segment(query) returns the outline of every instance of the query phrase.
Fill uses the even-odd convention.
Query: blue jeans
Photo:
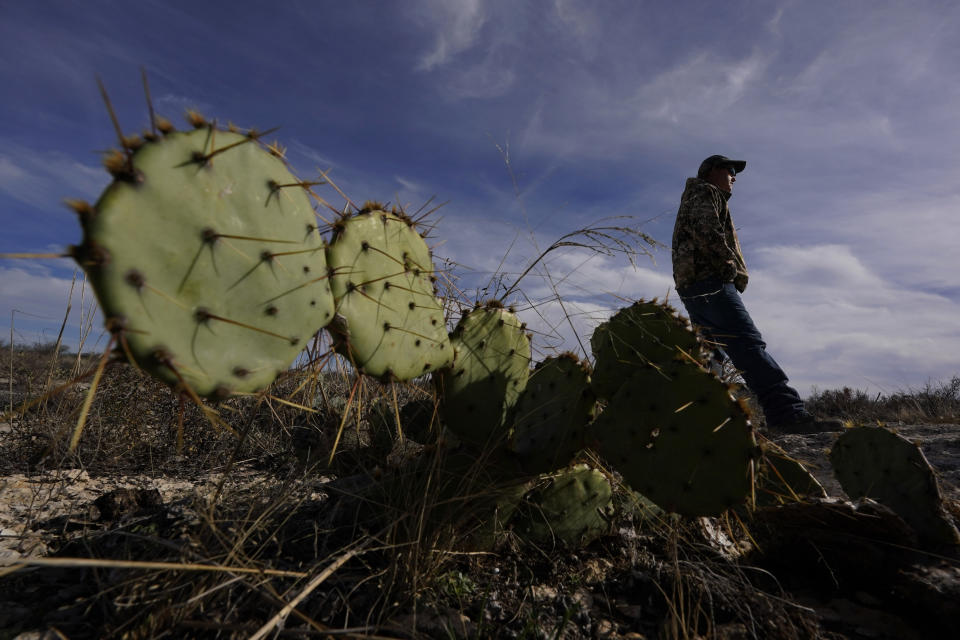
[[[715,281],[702,281],[678,291],[692,323],[698,327],[707,339],[713,342],[721,358],[728,357],[740,372],[749,389],[755,394],[762,408],[768,425],[776,425],[792,422],[805,414],[804,404],[797,391],[788,384],[788,377],[766,350],[766,345],[751,318],[734,284]]]

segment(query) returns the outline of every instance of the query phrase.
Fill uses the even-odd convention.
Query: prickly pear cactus
[[[699,338],[693,331],[689,322],[679,316],[671,306],[653,301],[639,300],[629,307],[623,308],[607,321],[596,328],[591,338],[591,346],[595,360],[592,382],[593,387],[598,397],[611,399],[626,378],[630,376],[637,367],[651,365],[662,368],[667,368],[677,362],[688,361],[692,358],[699,361],[704,358]]]
[[[520,456],[522,466],[530,472],[539,473],[565,466],[584,445],[584,429],[595,414],[596,399],[590,387],[589,367],[573,354],[568,353],[560,356],[546,359],[535,368],[516,406],[514,414],[514,431],[511,440],[511,449]]]
[[[494,303],[475,308],[463,316],[451,335],[455,355],[453,365],[441,372],[437,379],[446,425],[461,439],[472,444],[483,444],[506,436],[506,420],[527,384],[531,356],[530,339],[519,319],[513,312]]]
[[[857,427],[845,431],[837,440],[830,453],[830,460],[838,480],[846,493],[852,498],[869,497],[889,507],[914,529],[923,540],[936,543],[960,544],[960,535],[945,509],[935,474],[918,446],[888,429],[880,427]]]
[[[166,135],[134,143],[125,153],[115,152],[104,162],[116,178],[94,206],[76,204],[84,232],[82,243],[73,250],[76,259],[89,275],[110,329],[117,334],[122,347],[139,366],[172,386],[188,386],[199,395],[217,397],[260,389],[285,370],[315,332],[334,317],[322,239],[306,192],[278,155],[263,148],[255,135],[217,130],[195,116],[193,131],[175,132],[165,125]]]
[[[672,368],[668,379],[662,371],[650,367],[638,370],[626,380],[594,423],[590,437],[600,441],[599,451],[632,487],[667,511],[696,516],[716,515],[744,500],[751,490],[751,470],[757,450],[747,412],[731,395],[729,388],[710,373],[692,363]]]
[[[808,471],[804,465],[780,450],[771,448],[764,451],[757,475],[755,493],[757,506],[773,506],[802,500],[809,497],[824,498],[828,495],[820,482]]]
[[[345,353],[360,370],[372,376],[392,380],[408,380],[446,366],[451,362],[453,354],[446,328],[441,304],[434,292],[434,268],[429,249],[409,218],[398,212],[386,213],[373,204],[354,216],[343,218],[334,225],[334,236],[327,250],[327,260],[332,270],[331,284],[337,305],[337,319],[329,328],[338,341],[338,349]]]
[[[512,526],[519,535],[537,543],[561,543],[567,546],[579,546],[600,535],[608,529],[609,513],[612,507],[612,490],[608,479],[603,473],[584,464],[578,464],[573,467],[542,476],[524,496],[511,519]]]

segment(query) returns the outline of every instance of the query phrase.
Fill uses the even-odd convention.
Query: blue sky
[[[401,2],[18,2],[0,0],[0,214],[3,218],[0,252],[57,251],[80,239],[79,225],[61,201],[68,197],[94,200],[109,181],[99,156],[116,141],[95,81],[102,77],[126,132],[141,130],[149,124],[139,73],[146,68],[156,111],[180,123],[186,107],[243,127],[273,128],[299,175],[307,180],[324,169],[355,202],[373,198],[416,209],[432,197],[447,204],[434,215],[436,254],[458,262],[457,276],[468,291],[503,270],[507,281],[560,235],[612,216],[633,216],[642,230],[668,246],[682,186],[704,157],[716,153],[748,160],[730,203],[752,278],[744,298],[770,349],[802,393],[844,385],[888,393],[960,375],[960,224],[960,127],[960,5],[954,2],[806,1],[650,2],[619,0],[405,0]],[[563,310],[586,341],[593,326],[630,298],[674,297],[668,249],[638,263],[571,250],[553,253],[545,265],[565,304],[557,304],[542,268],[523,281],[520,314],[537,331],[536,346],[541,357],[560,347],[578,348]],[[68,261],[0,261],[0,322],[8,326],[12,308],[17,341],[54,339],[64,314],[73,269]],[[68,327],[73,341],[81,324],[79,298],[75,298]]]

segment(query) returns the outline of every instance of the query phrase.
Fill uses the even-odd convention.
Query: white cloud
[[[33,263],[22,266],[0,266],[0,319],[5,320],[7,326],[0,339],[9,340],[10,322],[12,317],[15,343],[29,343],[55,341],[69,306],[69,315],[64,334],[64,341],[73,348],[77,346],[82,330],[81,323],[95,307],[95,299],[89,285],[85,285],[82,273],[78,273],[76,283],[72,277],[56,276],[54,270],[40,263]],[[101,332],[102,323],[98,313],[92,320],[93,342]],[[74,291],[71,297],[71,285]]]
[[[960,254],[956,251],[960,243],[960,227],[952,221],[960,211],[960,192],[951,180],[945,194],[943,183],[938,184],[914,180],[901,184],[896,192],[885,189],[858,195],[843,204],[844,209],[851,212],[838,220],[837,227],[847,241],[856,243],[874,269],[906,286],[928,289],[960,291]]]
[[[646,48],[629,51],[614,35],[623,16],[593,11],[602,20],[600,32],[608,34],[600,54],[606,65],[596,68],[585,55],[563,55],[562,75],[569,81],[549,86],[547,106],[534,100],[525,112],[528,150],[551,156],[562,154],[582,159],[630,154],[672,157],[719,144],[782,157],[826,154],[830,165],[841,165],[849,159],[864,161],[870,153],[923,154],[952,159],[953,119],[960,102],[960,72],[949,61],[957,56],[954,34],[959,10],[936,11],[922,5],[873,11],[831,10],[832,19],[826,26],[804,5],[789,2],[771,6],[755,22],[732,25],[716,37],[684,42],[680,35],[654,34],[642,44],[654,52],[654,62],[646,63]],[[518,86],[539,80],[532,69],[515,81]]]
[[[781,26],[780,24],[787,6],[780,6],[775,12],[773,16],[767,20],[765,26],[769,31],[778,36],[781,36]]]
[[[616,258],[600,255],[584,249],[563,251],[552,255],[529,276],[523,287],[527,295],[537,298],[549,297],[553,291],[545,275],[545,271],[564,298],[580,299],[587,298],[613,300],[617,299],[664,298],[673,288],[672,276],[657,269],[644,257],[638,258],[636,267],[630,265],[624,256]]]
[[[766,94],[770,67],[775,59],[774,53],[759,46],[749,53],[739,56],[700,47],[691,51],[682,49],[683,55],[661,67],[651,68],[638,64],[628,66],[621,62],[599,73],[578,64],[563,72],[571,79],[549,90],[549,100],[537,102],[527,110],[523,141],[530,152],[550,157],[559,155],[583,161],[593,158],[608,159],[642,151],[670,158],[694,143],[698,148],[716,140],[738,140],[738,145],[756,137],[757,119],[765,118],[769,108],[757,100]],[[615,56],[625,55],[624,51],[617,49],[605,53]],[[522,84],[527,78],[518,78],[517,85]]]
[[[59,151],[35,151],[4,141],[0,148],[4,150],[0,155],[0,191],[19,201],[38,208],[60,208],[64,198],[94,199],[110,181],[109,175],[100,167],[84,164]]]
[[[492,99],[503,95],[511,88],[514,83],[516,76],[513,70],[502,64],[497,57],[491,55],[479,63],[461,70],[452,78],[448,86],[450,92],[448,97],[459,99],[471,98],[478,99]]]
[[[942,28],[950,22],[950,15],[937,11],[923,11],[905,5],[886,11],[857,12],[832,25],[828,32],[830,36],[806,65],[783,85],[784,92],[804,106],[842,106],[846,108],[871,104],[884,105],[892,102],[883,98],[890,93],[890,85],[905,86],[937,80],[943,61],[937,61],[937,51],[944,41],[952,39],[952,34]],[[896,102],[908,96],[890,96]]]
[[[887,392],[923,384],[927,379],[945,379],[958,374],[956,354],[960,352],[960,330],[955,320],[960,314],[960,302],[905,286],[880,277],[865,265],[852,248],[841,244],[803,247],[766,247],[759,251],[744,300],[767,343],[770,353],[778,360],[803,395],[813,387],[832,388],[846,385]]]
[[[761,77],[769,62],[766,55],[758,50],[743,58],[732,60],[715,52],[700,52],[638,86],[627,103],[630,110],[644,119],[680,124],[707,115],[711,121],[715,114],[732,108]]]
[[[960,352],[960,331],[955,319],[960,316],[960,301],[898,284],[872,271],[849,245],[767,246],[754,251],[750,284],[743,298],[772,353],[790,377],[793,385],[806,397],[814,388],[825,389],[852,386],[872,392],[889,393],[922,386],[928,380],[946,380],[958,374],[956,354]],[[633,269],[623,260],[568,252],[546,262],[564,304],[560,303],[541,273],[532,273],[521,287],[525,296],[517,301],[518,313],[534,332],[534,344],[541,357],[562,349],[578,350],[577,335],[589,351],[589,338],[596,325],[636,298],[664,298],[686,316],[686,312],[672,288],[669,264]]]
[[[288,155],[297,156],[289,159],[296,166],[303,164],[308,164],[310,165],[305,174],[306,175],[338,167],[338,163],[310,146],[297,139],[293,139],[290,143]]]
[[[847,245],[819,245],[805,247],[791,246],[764,247],[755,252],[758,262],[768,275],[804,282],[807,287],[816,288],[849,290],[850,294],[856,296],[867,290],[871,300],[875,294],[870,290],[875,290],[883,286],[883,281],[869,270]]]
[[[407,209],[412,205],[407,201],[411,198],[422,201],[424,198],[425,186],[413,180],[409,180],[401,176],[394,176],[393,178],[400,187],[401,190],[398,197],[403,199],[397,203]],[[410,214],[414,211],[410,209]],[[418,203],[416,206],[419,207]]]
[[[595,327],[612,314],[610,307],[588,301],[550,300],[529,306],[518,305],[516,310],[521,320],[527,324],[527,329],[533,334],[532,347],[535,362],[563,351],[573,351],[585,359],[591,359],[590,338]]]
[[[424,4],[427,21],[432,23],[436,33],[431,50],[422,56],[417,66],[419,71],[430,71],[449,63],[454,56],[470,48],[475,42],[480,31],[487,19],[483,0],[430,0]]]
[[[435,78],[439,96],[445,101],[458,101],[468,99],[490,100],[503,97],[518,85],[530,70],[530,61],[523,58],[523,52],[533,50],[527,40],[531,32],[529,22],[535,19],[538,33],[551,20],[538,8],[521,8],[512,3],[501,3],[484,0],[424,0],[426,17],[422,20],[434,39],[433,47],[419,59],[416,69],[422,72],[444,72]],[[578,13],[571,7],[565,12],[559,11],[564,29],[562,39],[585,37],[586,22],[580,24],[577,19]]]
[[[601,15],[592,2],[583,2],[579,0],[554,0],[554,11],[566,30],[566,34],[575,40],[584,56],[589,59],[593,59],[602,45],[604,37]]]
[[[185,96],[170,93],[166,93],[154,99],[153,103],[158,116],[163,116],[174,122],[175,126],[179,126],[179,122],[188,110],[193,110],[211,118],[215,116],[215,111],[212,105],[206,102]],[[241,123],[234,123],[239,127],[243,128],[246,126]]]

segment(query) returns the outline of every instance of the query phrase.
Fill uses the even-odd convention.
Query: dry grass
[[[940,423],[960,423],[960,376],[955,376],[948,381],[935,382],[929,381],[921,388],[885,394],[869,395],[864,391],[847,387],[837,390],[815,391],[806,403],[809,410],[817,414],[834,416],[860,423],[879,422],[895,424]]]
[[[435,452],[439,431],[433,387],[425,382],[395,387],[356,377],[331,365],[320,374],[306,364],[278,381],[265,395],[234,398],[215,407],[226,428],[216,428],[199,409],[127,364],[109,365],[94,400],[78,448],[71,453],[66,446],[85,395],[82,372],[95,365],[96,358],[80,358],[43,346],[14,349],[15,401],[30,408],[15,413],[0,448],[5,473],[41,474],[50,470],[82,469],[92,476],[136,473],[154,477],[193,478],[217,470],[207,493],[131,513],[114,521],[38,520],[31,526],[61,531],[52,538],[48,564],[28,566],[0,577],[0,598],[21,614],[13,629],[55,628],[69,638],[238,637],[408,637],[414,627],[419,637],[614,637],[628,629],[663,638],[726,637],[821,638],[818,616],[793,601],[770,574],[725,557],[700,523],[653,516],[620,484],[615,493],[620,508],[608,534],[581,550],[532,548],[506,530],[492,539],[478,514],[489,514],[492,481],[485,456],[455,474]],[[931,420],[956,408],[958,380],[870,402],[863,394],[845,390],[816,394],[811,408],[863,419],[902,420],[908,408]],[[729,540],[749,540],[749,533],[737,518],[719,522]],[[253,483],[235,482],[246,473],[260,479]]]

